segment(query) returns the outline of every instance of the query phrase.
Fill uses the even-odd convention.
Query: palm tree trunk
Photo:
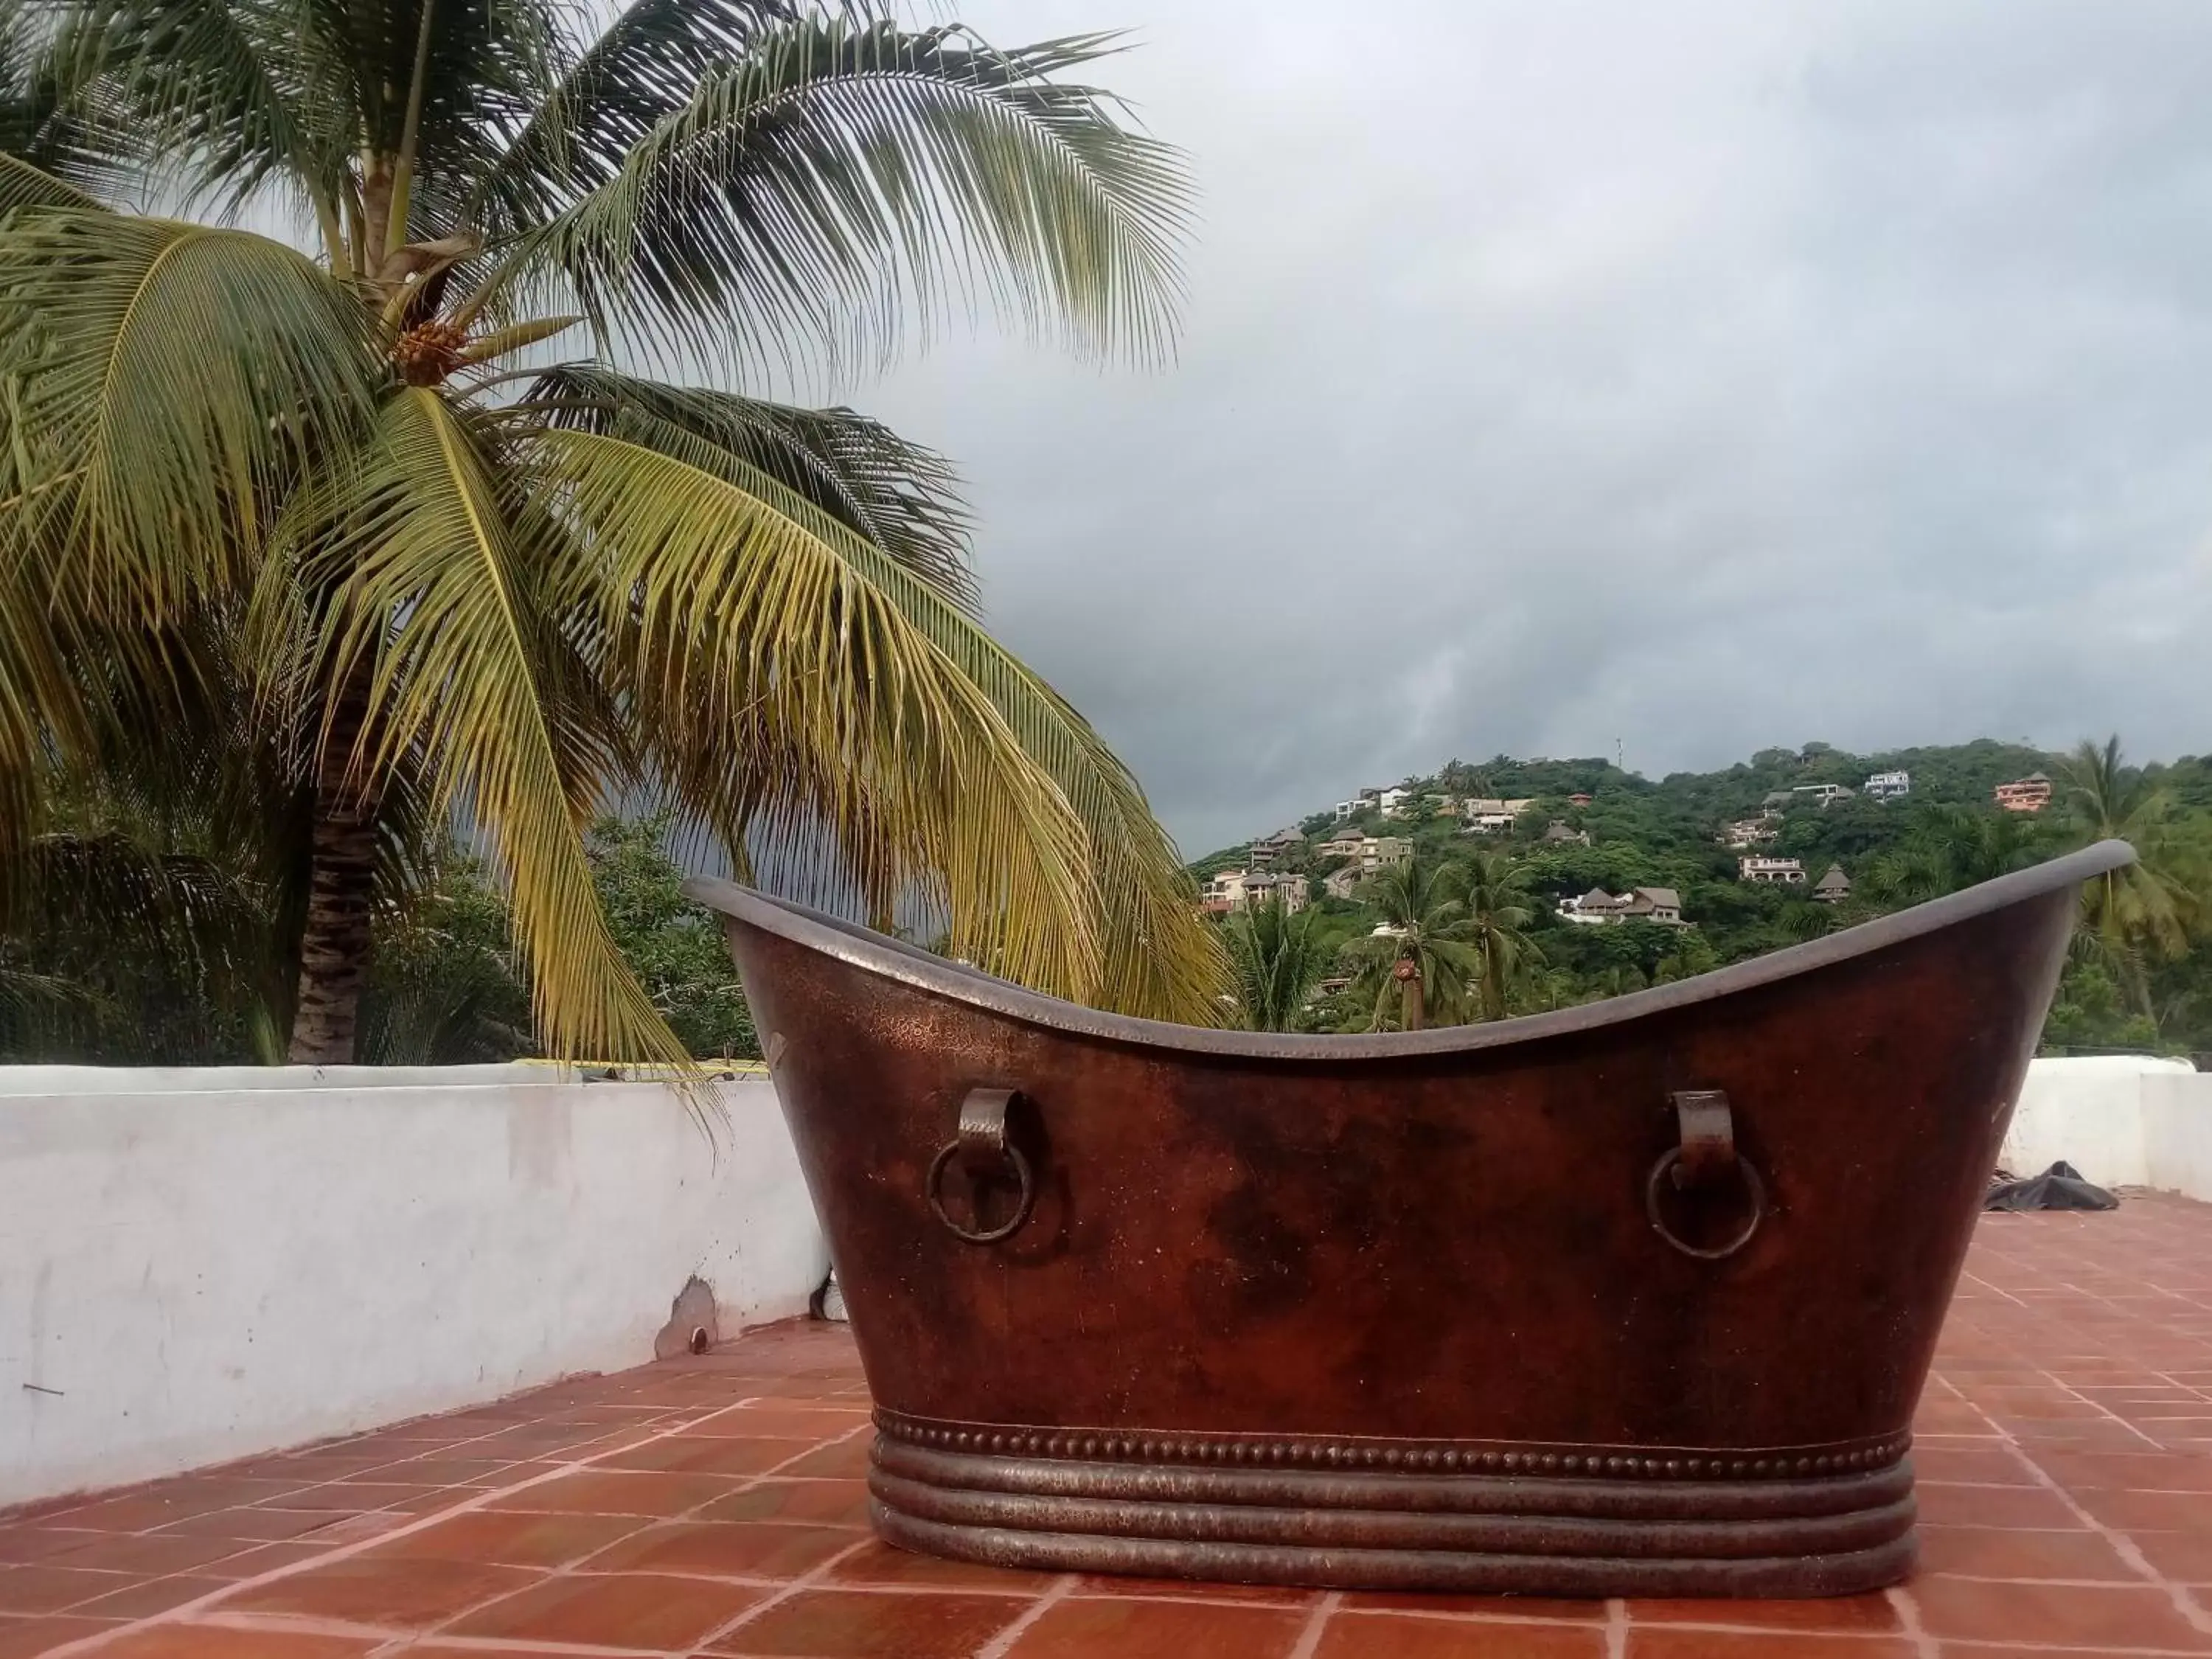
[[[297,1003],[287,1059],[291,1064],[349,1064],[355,1060],[359,1005],[368,969],[377,838],[375,805],[349,771],[363,723],[365,698],[357,687],[347,687],[331,724],[318,764],[308,896],[301,946]]]
[[[1404,1026],[1407,1031],[1418,1031],[1425,1027],[1425,983],[1417,965],[1402,960],[1396,969],[1401,986]]]

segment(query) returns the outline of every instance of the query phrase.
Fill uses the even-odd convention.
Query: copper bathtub
[[[2081,883],[2126,864],[2129,848],[2109,842],[1926,905],[1695,979],[1542,1016],[1411,1034],[1316,1037],[1201,1030],[1109,1016],[1039,995],[842,922],[720,882],[692,882],[690,895],[722,912],[841,1281],[878,1413],[871,1486],[881,1534],[915,1550],[1006,1565],[1341,1587],[1583,1595],[1826,1595],[1893,1583],[1915,1560],[1911,1419],[1994,1159],[2063,961]]]

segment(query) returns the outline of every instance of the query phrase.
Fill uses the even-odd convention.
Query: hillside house
[[[1731,850],[1741,850],[1772,842],[1778,839],[1779,830],[1773,819],[1763,815],[1759,817],[1737,821],[1724,824],[1720,839]]]
[[[1247,910],[1279,897],[1286,911],[1294,914],[1306,908],[1310,887],[1304,876],[1245,870],[1219,872],[1208,882],[1202,896],[1201,910],[1209,915],[1223,915],[1241,909]]]
[[[1673,927],[1688,926],[1680,914],[1680,901],[1676,890],[1662,887],[1638,887],[1620,896],[1609,895],[1601,888],[1594,888],[1587,894],[1562,898],[1557,910],[1562,920],[1577,925],[1616,925],[1631,921],[1646,921]]]
[[[1789,793],[1791,797],[1810,799],[1823,810],[1838,800],[1850,798],[1854,792],[1844,786],[1832,782],[1794,787]]]
[[[1369,838],[1358,826],[1350,826],[1334,832],[1328,839],[1318,844],[1315,849],[1317,855],[1325,858],[1359,858]]]
[[[1996,805],[2009,812],[2039,813],[2052,799],[2053,784],[2045,773],[2036,771],[2023,780],[1997,785],[1993,791]]]
[[[1534,804],[1533,799],[1473,798],[1461,802],[1461,812],[1468,833],[1492,834],[1510,830],[1522,815]]]
[[[1394,836],[1368,837],[1364,842],[1359,854],[1360,863],[1364,872],[1370,875],[1379,871],[1395,867],[1411,861],[1414,853],[1413,842],[1408,838]]]
[[[1814,886],[1812,896],[1816,902],[1830,904],[1839,904],[1849,899],[1851,890],[1851,882],[1839,865],[1832,864]]]
[[[1585,807],[1592,804],[1593,795],[1583,792],[1577,792],[1568,797],[1569,803],[1575,807]]]
[[[1260,872],[1251,875],[1245,883],[1243,905],[1247,910],[1279,899],[1286,914],[1296,914],[1306,908],[1310,890],[1309,879],[1301,874]]]
[[[1223,914],[1240,907],[1243,901],[1246,884],[1253,872],[1244,869],[1218,872],[1207,881],[1201,892],[1201,908],[1209,914]]]
[[[1351,799],[1336,803],[1334,808],[1334,817],[1339,821],[1377,809],[1382,792],[1378,789],[1361,789]]]
[[[1413,791],[1395,787],[1382,790],[1377,801],[1383,816],[1394,817],[1407,816],[1415,798]]]
[[[1739,860],[1740,879],[1747,882],[1802,885],[1808,878],[1799,859],[1749,854]]]
[[[1564,820],[1554,819],[1551,821],[1541,839],[1546,845],[1554,846],[1575,844],[1589,846],[1590,839],[1587,832],[1570,827]]]
[[[1863,785],[1863,793],[1871,799],[1883,800],[1902,798],[1910,794],[1911,786],[1910,771],[1893,770],[1874,773],[1866,778]]]
[[[1344,858],[1354,860],[1363,874],[1400,865],[1412,859],[1414,846],[1409,838],[1395,836],[1370,836],[1355,828],[1340,830],[1315,849],[1319,855],[1327,858]]]
[[[1250,848],[1252,863],[1264,867],[1273,864],[1277,860],[1304,847],[1306,838],[1303,832],[1294,827],[1288,827],[1253,842]]]

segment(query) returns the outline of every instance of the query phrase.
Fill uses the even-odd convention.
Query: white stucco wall
[[[2033,1062],[2000,1157],[2002,1166],[2021,1176],[2038,1173],[2062,1158],[2099,1185],[2148,1187],[2212,1201],[2212,1074],[2200,1074],[2186,1061],[2122,1056],[2039,1059]]]
[[[585,1081],[545,1066],[422,1069],[0,1067],[0,1504],[136,1480],[492,1398],[562,1376],[646,1363],[673,1299],[695,1273],[714,1287],[722,1329],[801,1312],[828,1261],[772,1087],[764,1078],[720,1085],[725,1117],[710,1139],[664,1085]]]

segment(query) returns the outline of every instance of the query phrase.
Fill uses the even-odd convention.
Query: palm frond
[[[15,491],[0,507],[0,535],[44,550],[58,598],[90,617],[155,622],[177,613],[190,596],[228,584],[265,533],[270,508],[311,451],[340,443],[365,426],[388,370],[349,291],[291,249],[253,234],[100,213],[49,211],[0,222],[0,286],[11,298],[0,317],[0,399],[4,398]]]
[[[1334,955],[1318,930],[1315,914],[1308,911],[1291,915],[1279,897],[1231,918],[1229,926],[1229,950],[1239,1016],[1248,1030],[1291,1031],[1329,967]]]
[[[686,1058],[615,949],[592,885],[544,665],[567,591],[566,544],[544,533],[518,493],[517,473],[433,390],[404,389],[382,410],[373,435],[351,464],[304,495],[284,533],[312,550],[309,568],[333,574],[338,583],[323,640],[331,684],[345,684],[362,664],[368,668],[368,753],[356,757],[367,772],[381,775],[400,755],[418,747],[427,754],[447,801],[462,801],[495,842],[531,968],[533,1010],[550,1052],[571,1057],[619,1057],[679,1064]]]
[[[91,0],[67,8],[55,55],[74,107],[86,113],[147,184],[233,208],[250,199],[273,179],[301,191],[307,200],[330,205],[352,149],[354,100],[312,7],[271,0]]]
[[[880,549],[972,613],[976,598],[969,557],[969,520],[955,470],[941,454],[902,438],[881,423],[843,408],[806,410],[713,390],[672,386],[588,363],[550,369],[533,382],[527,401],[543,406],[558,423],[599,432],[614,431],[627,413],[682,431],[772,479]]]
[[[615,175],[632,148],[687,102],[702,78],[717,66],[745,58],[763,27],[791,21],[799,13],[792,0],[637,0],[620,9],[600,33],[565,64],[536,108],[496,160],[471,183],[462,216],[496,242],[535,227]]]
[[[120,179],[118,135],[88,119],[67,76],[68,57],[36,25],[21,4],[0,11],[0,215],[23,207],[98,208]]]
[[[796,348],[887,350],[902,320],[988,301],[1036,330],[1056,323],[1079,348],[1160,356],[1173,333],[1188,181],[1179,153],[1125,126],[1107,94],[1052,77],[1112,50],[1112,37],[1084,35],[1000,52],[951,27],[908,32],[890,22],[810,15],[757,32],[744,58],[706,70],[684,104],[659,117],[609,174],[541,224],[524,228],[501,278],[531,292],[570,296],[605,333],[619,327],[698,357],[775,359]]]
[[[957,952],[1004,974],[1079,999],[1096,996],[1100,977],[1085,830],[1063,797],[986,696],[884,591],[885,575],[912,585],[915,577],[760,474],[749,477],[684,433],[660,429],[652,447],[630,436],[555,428],[537,440],[540,467],[559,493],[562,511],[605,565],[599,581],[617,625],[630,631],[624,690],[661,773],[690,796],[684,804],[738,832],[765,815],[788,840],[817,823],[817,848],[841,859],[872,915],[914,895],[946,915]]]
[[[767,672],[754,653],[775,649],[775,635],[747,635],[763,605],[785,601],[769,555],[780,552],[811,581],[835,584],[853,616],[794,613],[821,664],[806,673],[836,675],[821,690],[866,691],[864,675],[926,673],[898,694],[949,699],[963,722],[976,720],[971,690],[1045,774],[1080,825],[1087,860],[1067,890],[1085,895],[1083,925],[1066,942],[1102,952],[1095,982],[1062,970],[998,970],[1109,1007],[1199,1024],[1218,1024],[1225,964],[1218,937],[1197,915],[1194,887],[1128,772],[1068,703],[970,620],[952,599],[834,518],[727,451],[635,408],[607,434],[557,424],[545,440],[562,474],[596,452],[633,459],[613,477],[628,477],[639,499],[595,505],[590,533],[608,537],[623,513],[643,516],[622,533],[633,543],[648,529],[690,565],[641,563],[636,579],[669,585],[672,641],[741,655],[750,675]],[[817,694],[811,678],[744,695],[719,682],[714,694],[726,702],[750,695],[750,721],[785,696]],[[681,720],[687,684],[679,676],[658,720]],[[688,529],[665,524],[678,498],[707,516]],[[848,820],[855,836],[884,831],[890,820],[870,811]],[[777,727],[765,721],[750,727],[753,740],[774,750]],[[1026,799],[1034,784],[1016,768],[1008,800]],[[841,639],[863,616],[884,635]],[[1035,823],[1035,833],[1056,836],[1049,813]],[[794,708],[799,731],[823,714]],[[941,742],[964,736],[934,726],[927,733]],[[971,783],[966,811],[985,810]],[[863,653],[896,644],[893,654],[877,659]],[[902,866],[910,872],[928,866],[926,857]],[[992,748],[988,765],[1010,765]],[[988,856],[1010,856],[1011,842]]]

